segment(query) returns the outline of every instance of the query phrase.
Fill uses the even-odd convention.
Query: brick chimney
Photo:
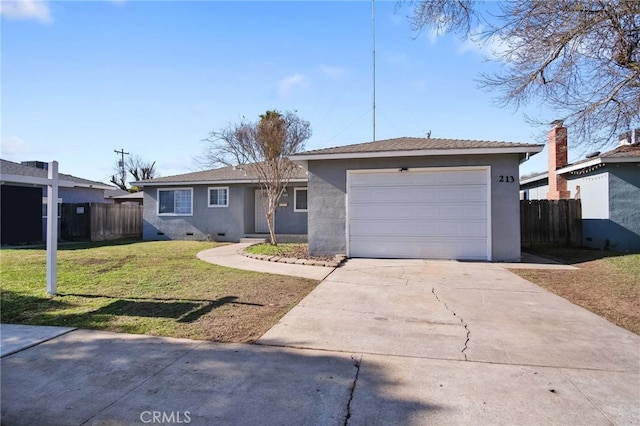
[[[553,123],[554,127],[548,132],[548,152],[549,162],[548,177],[549,187],[547,195],[547,199],[554,200],[570,198],[570,193],[567,189],[567,182],[565,178],[560,175],[556,174],[556,170],[567,165],[568,161],[567,142],[567,128],[563,126],[563,122],[558,120]]]

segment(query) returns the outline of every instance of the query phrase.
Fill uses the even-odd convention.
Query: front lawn
[[[226,342],[246,342],[255,340],[267,330],[316,286],[319,282],[306,279],[245,271],[213,265],[200,260],[195,256],[199,251],[216,246],[215,243],[178,241],[74,245],[62,248],[58,251],[58,297],[49,297],[46,293],[46,251],[42,249],[0,249],[0,283],[1,295],[0,316],[3,323],[70,326],[121,332],[146,334]]]
[[[544,255],[572,264],[580,269],[574,271],[554,270],[514,269],[512,271],[522,277],[560,296],[601,316],[614,323],[635,333],[640,335],[640,254],[625,254],[584,249],[548,248],[538,250],[533,254]]]

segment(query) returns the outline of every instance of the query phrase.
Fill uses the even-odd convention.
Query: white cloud
[[[0,0],[0,15],[6,19],[13,20],[35,20],[44,23],[50,23],[53,21],[47,0]]]
[[[349,73],[349,71],[343,68],[324,65],[320,65],[320,71],[326,76],[330,78],[335,79],[337,80],[347,76]]]
[[[24,159],[23,157],[31,152],[31,149],[27,146],[23,140],[16,136],[12,136],[7,138],[3,138],[0,142],[0,153],[2,158],[9,159],[20,160]]]
[[[295,88],[300,87],[306,87],[308,84],[306,76],[297,72],[296,74],[289,76],[285,77],[278,82],[277,89],[277,93],[280,98],[285,98],[291,95]]]
[[[509,43],[503,39],[497,36],[494,36],[482,39],[481,34],[483,30],[483,26],[478,26],[471,34],[468,38],[461,43],[458,50],[460,53],[473,52],[487,57],[493,59],[500,59],[509,60],[505,55],[509,47]]]
[[[446,33],[445,31],[440,29],[434,28],[430,28],[426,36],[430,44],[432,45],[436,44],[438,38],[445,35]]]

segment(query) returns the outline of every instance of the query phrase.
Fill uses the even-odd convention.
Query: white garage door
[[[348,255],[354,257],[398,258],[479,259],[490,260],[490,247],[488,233],[488,167],[465,167],[461,168],[445,168],[411,169],[402,172],[398,169],[386,170],[348,171],[347,197],[348,201]]]

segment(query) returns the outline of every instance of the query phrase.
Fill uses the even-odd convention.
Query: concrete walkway
[[[335,268],[327,267],[289,264],[252,259],[238,253],[254,243],[238,243],[214,248],[202,251],[197,255],[200,259],[213,264],[234,268],[274,274],[293,276],[318,280],[322,280],[332,272]]]
[[[65,331],[59,336],[1,358],[1,424],[16,425],[120,425],[162,423],[264,425],[299,424],[337,425],[436,424],[486,425],[501,424],[640,424],[640,338],[517,277],[498,264],[408,260],[354,260],[337,269],[260,340],[261,345],[228,344],[84,330]]]

